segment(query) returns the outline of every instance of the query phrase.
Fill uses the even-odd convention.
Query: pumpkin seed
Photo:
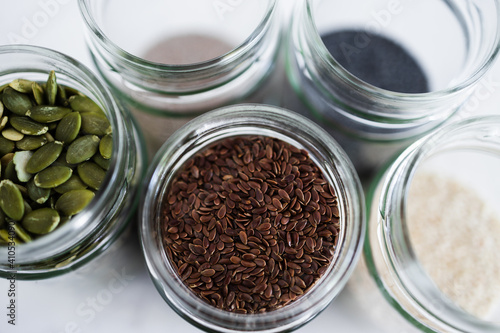
[[[13,141],[19,141],[24,138],[24,134],[23,134],[12,128],[7,128],[2,130],[2,136],[7,139]]]
[[[9,86],[19,92],[22,93],[26,94],[32,92],[32,81],[24,79],[16,79],[9,83]]]
[[[57,88],[58,89],[57,94],[57,102],[61,105],[68,105],[67,99],[67,95],[66,91],[64,87],[60,85],[58,85]]]
[[[14,163],[11,160],[10,162],[6,164],[3,178],[6,179],[16,182],[18,181]]]
[[[3,229],[1,230],[0,231],[0,239],[7,243],[12,242],[12,239],[11,239],[8,231]],[[18,238],[16,236],[13,240],[13,241],[15,244],[19,244],[23,242]]]
[[[18,151],[14,153],[13,162],[14,163],[17,176],[18,180],[22,182],[27,182],[31,179],[32,175],[32,174],[26,171],[26,166],[28,162],[31,158],[33,154],[31,151]]]
[[[62,194],[55,204],[55,208],[62,213],[67,216],[72,216],[78,213],[84,209],[91,201],[95,195],[92,191],[85,189],[83,190],[73,190]]]
[[[31,237],[19,224],[15,223],[14,225],[13,223],[13,228],[16,234],[20,239],[26,243],[32,241],[32,239]]]
[[[1,157],[0,161],[2,166],[6,167],[13,159],[14,155],[14,153],[8,153]]]
[[[47,138],[43,135],[39,136],[26,136],[22,139],[21,140],[16,142],[15,144],[16,148],[20,150],[29,151],[34,150],[39,148],[48,142]]]
[[[48,142],[54,142],[55,140],[51,134],[49,133],[45,133],[44,135]]]
[[[25,200],[22,202],[24,202],[25,210],[25,215],[33,210],[32,209],[32,208],[29,203]]]
[[[83,183],[79,176],[75,174],[72,174],[70,178],[64,183],[61,185],[54,188],[54,190],[58,193],[62,194],[72,190],[76,190],[85,189],[87,188],[87,185]]]
[[[103,114],[104,116],[104,113],[100,107],[92,100],[86,96],[78,95],[72,95],[68,100],[70,106],[74,111],[83,112],[87,112]]]
[[[24,116],[27,112],[32,106],[31,98],[27,95],[19,92],[15,90],[10,87],[6,87],[3,92],[2,99],[4,105],[7,109],[16,114]]]
[[[75,140],[78,135],[80,131],[81,125],[81,115],[77,112],[71,112],[62,118],[60,122],[58,123],[55,134],[55,138],[60,141],[66,144],[70,144],[74,140]]]
[[[69,108],[58,106],[53,106],[37,105],[32,107],[26,112],[26,116],[28,116],[34,120],[43,123],[48,123],[57,121],[61,119],[66,115],[71,112],[71,109]]]
[[[34,121],[28,117],[22,116],[16,116],[10,118],[10,123],[12,127],[21,133],[27,135],[32,135],[36,136],[44,134],[49,130],[49,127]]]
[[[28,192],[28,195],[30,199],[38,204],[44,204],[49,198],[51,193],[50,189],[41,188],[35,185],[34,180],[32,179],[27,183],[26,187]]]
[[[37,105],[41,105],[45,104],[44,91],[40,85],[36,82],[32,82],[32,91],[35,101]]]
[[[34,178],[34,184],[38,187],[47,189],[48,188],[53,188],[63,184],[70,178],[73,172],[71,168],[63,166],[51,166],[36,174]]]
[[[105,159],[100,155],[102,154],[95,154],[92,159],[95,163],[105,170],[108,170],[111,164],[111,159]]]
[[[77,164],[85,161],[90,159],[97,151],[99,144],[100,140],[98,136],[94,135],[87,135],[82,137],[81,137],[72,142],[68,148],[66,155],[66,161],[71,164]]]
[[[4,106],[2,102],[1,101],[0,99],[0,118],[2,118],[4,110]]]
[[[91,188],[97,190],[99,189],[106,175],[106,171],[96,164],[96,163],[88,161],[90,162],[85,162],[77,166],[77,171],[79,176],[83,182]]]
[[[0,210],[0,228],[4,228],[5,222],[5,217],[6,219],[5,215],[1,209]]]
[[[112,136],[109,134],[104,136],[101,140],[99,144],[99,151],[103,158],[108,159],[110,159],[112,155],[113,145]]]
[[[16,145],[15,143],[3,137],[0,137],[0,156],[2,156],[13,151]]]
[[[41,171],[49,166],[58,158],[61,153],[63,148],[63,144],[58,141],[53,141],[55,142],[50,142],[36,150],[31,158],[28,162],[26,166],[26,171],[30,173],[37,173]]]
[[[57,87],[55,71],[51,70],[49,74],[45,89],[46,97],[48,104],[48,105],[52,106],[54,105],[56,101],[57,91]]]
[[[22,221],[22,226],[29,232],[39,235],[43,235],[49,233],[55,229],[59,225],[60,221],[60,217],[59,213],[55,210],[50,208],[40,208],[29,213],[25,215]]]
[[[24,214],[24,205],[23,198],[21,192],[17,186],[10,180],[2,180],[0,183],[0,207],[6,215],[12,219],[17,221],[21,220]]]
[[[103,114],[89,112],[81,113],[82,123],[82,131],[87,134],[92,134],[102,136],[112,133],[112,129],[109,121],[105,115]]]

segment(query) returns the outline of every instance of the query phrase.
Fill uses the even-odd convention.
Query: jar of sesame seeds
[[[343,288],[357,261],[364,236],[364,199],[359,180],[351,163],[337,143],[318,126],[293,112],[265,105],[244,104],[219,109],[200,116],[176,132],[163,146],[154,159],[145,184],[140,211],[140,229],[141,243],[151,277],[160,294],[175,311],[192,324],[204,330],[222,332],[279,332],[292,330],[308,322],[326,307]]]

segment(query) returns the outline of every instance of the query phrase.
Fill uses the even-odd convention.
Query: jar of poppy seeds
[[[336,142],[318,126],[299,115],[289,111],[265,105],[241,104],[216,110],[198,117],[176,132],[164,145],[155,158],[148,175],[140,210],[140,229],[141,243],[152,280],[165,301],[186,320],[205,330],[223,332],[261,331],[266,332],[289,331],[307,323],[329,304],[345,285],[357,261],[364,234],[364,200],[359,180],[351,163]]]
[[[476,83],[487,71],[498,55],[499,41],[499,22],[500,4],[497,0],[479,1],[469,0],[449,2],[445,1],[429,1],[391,0],[369,1],[307,0],[298,3],[293,19],[293,25],[288,44],[287,74],[294,90],[305,105],[304,112],[328,130],[346,150],[360,173],[367,173],[382,165],[396,152],[447,120],[457,111],[471,93]]]
[[[185,2],[149,0],[145,2],[129,1],[110,1],[82,0],[78,2],[86,25],[88,45],[99,72],[119,97],[129,105],[141,126],[146,129],[145,134],[148,145],[153,153],[177,129],[194,117],[206,111],[245,99],[257,103],[265,101],[269,88],[267,79],[273,71],[281,39],[280,15],[277,0],[235,1],[209,1],[201,0]]]
[[[36,279],[47,278],[63,274],[74,270],[93,259],[108,248],[119,236],[126,227],[137,206],[136,192],[142,179],[145,160],[145,148],[140,134],[129,113],[114,98],[107,88],[84,66],[75,60],[60,53],[44,48],[20,45],[22,46],[0,46],[0,85],[4,91],[11,81],[21,79],[37,82],[44,87],[50,71],[56,72],[59,99],[63,99],[62,90],[71,95],[85,96],[92,100],[109,121],[112,131],[112,156],[106,161],[100,160],[98,166],[95,159],[87,161],[94,171],[104,173],[97,166],[107,170],[89,204],[76,215],[66,216],[67,220],[57,219],[59,224],[49,233],[34,237],[31,241],[25,241],[24,233],[19,232],[20,228],[15,228],[14,240],[8,242],[12,233],[9,227],[12,223],[2,212],[2,229],[10,234],[8,239],[2,238],[0,249],[0,276],[18,279]],[[11,126],[16,115],[8,112],[8,104],[2,106],[2,119],[9,118],[10,124],[3,123],[2,128]],[[5,151],[2,151],[2,184],[17,177],[8,176],[4,163]],[[49,193],[53,199],[63,192],[63,188],[49,188]],[[67,211],[54,202],[47,202],[47,207],[55,207],[59,211]],[[24,201],[30,200],[29,193],[24,188],[23,195]],[[79,198],[75,196],[69,202],[70,206],[76,205]],[[53,163],[69,165],[69,162],[59,159]],[[15,179],[16,184],[21,188],[29,186]],[[31,203],[33,211],[40,202]],[[24,203],[24,211],[29,210]],[[48,147],[49,142],[40,148]],[[83,188],[92,188],[83,184]],[[77,167],[72,173],[77,174]],[[69,104],[63,104],[69,109]],[[18,241],[22,236],[23,242]]]

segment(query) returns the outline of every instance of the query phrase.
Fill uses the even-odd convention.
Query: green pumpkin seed
[[[61,194],[68,192],[72,190],[77,190],[86,189],[87,185],[83,183],[79,176],[75,174],[72,174],[71,176],[66,182],[59,186],[53,189],[57,192]]]
[[[12,128],[7,128],[2,130],[2,136],[7,139],[13,141],[19,141],[23,139],[25,135]]]
[[[48,105],[52,106],[54,105],[56,101],[57,91],[57,87],[55,71],[51,70],[53,71],[50,71],[45,90],[46,96],[47,102],[48,100]]]
[[[41,235],[46,234],[52,231],[59,225],[60,221],[60,217],[59,213],[55,210],[50,208],[41,208],[26,214],[22,221],[22,225],[27,231],[37,235]]]
[[[100,155],[102,154],[95,154],[92,159],[95,163],[105,170],[108,170],[111,164],[111,159],[105,159]]]
[[[17,186],[10,180],[2,180],[0,183],[0,207],[6,215],[12,219],[17,221],[21,220],[24,214],[24,203],[23,198],[21,192]]]
[[[0,99],[0,118],[2,118],[4,110],[4,106],[2,102],[1,101]]]
[[[13,241],[16,244],[21,244],[22,242],[19,238],[15,237],[14,238],[13,240],[11,239],[8,231],[3,229],[1,230],[0,231],[0,239],[4,241],[5,243],[9,243]]]
[[[39,148],[48,142],[47,138],[43,135],[39,136],[26,136],[21,140],[16,142],[15,144],[17,149],[21,150],[28,151],[34,150]]]
[[[69,104],[67,100],[68,99],[66,91],[64,87],[60,85],[58,85],[57,100],[57,102],[61,105],[65,105],[65,106]]]
[[[31,98],[27,95],[19,92],[15,90],[10,87],[8,87],[3,90],[2,100],[5,107],[12,112],[18,115],[22,115],[22,116],[26,115],[27,111],[32,107],[32,103]]]
[[[32,91],[35,101],[37,105],[41,105],[45,104],[44,91],[40,85],[36,82],[32,82]]]
[[[26,166],[26,171],[30,173],[37,173],[48,167],[58,158],[61,153],[63,148],[63,143],[56,141],[50,142],[36,150],[31,158],[28,162]]]
[[[44,135],[48,142],[54,142],[55,140],[53,136],[49,133],[45,133]]]
[[[9,86],[19,92],[22,93],[26,94],[32,92],[32,85],[33,81],[28,80],[24,79],[17,79],[9,83]]]
[[[2,118],[1,116],[0,123],[0,130],[3,130],[8,122],[8,118],[7,116],[3,116]]]
[[[61,185],[67,181],[71,176],[73,172],[71,168],[63,166],[51,166],[36,174],[34,178],[34,184],[39,187],[47,189],[56,187]]]
[[[85,112],[98,113],[104,115],[104,113],[100,107],[91,99],[86,96],[78,95],[72,95],[68,100],[68,102],[71,108],[75,111],[81,112]]]
[[[75,140],[78,135],[80,131],[81,125],[81,115],[77,112],[72,112],[63,117],[57,126],[55,134],[55,138],[60,141],[66,144],[70,144],[74,140]]]
[[[16,116],[10,118],[10,123],[12,127],[21,133],[27,135],[32,135],[36,136],[44,134],[49,130],[49,127],[34,121],[28,117],[22,116]]]
[[[14,163],[11,160],[5,167],[5,169],[3,177],[5,179],[12,180],[10,181],[16,182],[18,181]]]
[[[9,86],[9,83],[5,83],[7,84],[0,85],[0,95],[2,93],[5,88]]]
[[[82,131],[87,134],[92,134],[102,136],[112,133],[112,129],[109,121],[105,115],[103,114],[87,112],[83,112],[85,113],[81,113],[82,123]]]
[[[60,196],[56,203],[55,208],[62,213],[67,216],[72,216],[82,211],[91,201],[95,195],[92,191],[84,189],[86,190],[73,190],[65,193]]]
[[[32,178],[27,184],[26,188],[27,188],[29,198],[38,204],[44,204],[49,198],[51,193],[50,189],[41,188],[35,185],[34,181]]]
[[[16,144],[10,140],[7,139],[3,137],[0,137],[0,156],[4,156],[4,155],[12,152],[15,148]]]
[[[32,240],[31,236],[18,224],[16,223],[12,225],[16,234],[23,242],[27,243],[31,241],[33,241]]]
[[[82,137],[81,137],[72,142],[68,148],[66,155],[66,161],[71,164],[78,164],[90,159],[98,150],[100,140],[98,136],[94,135],[87,135]]]
[[[48,123],[58,121],[66,115],[71,112],[71,109],[69,108],[58,106],[53,106],[37,105],[34,106],[26,112],[26,115],[36,121],[43,123]]]
[[[33,154],[31,151],[17,151],[14,155],[13,160],[18,180],[22,182],[26,182],[30,180],[32,176],[32,174],[26,171],[26,166],[28,162],[31,158]]]
[[[91,188],[97,190],[99,189],[106,175],[106,171],[93,162],[86,162],[78,165],[77,170],[79,176],[83,182]]]
[[[108,134],[104,136],[101,140],[99,144],[99,151],[103,158],[108,159],[112,158],[113,144],[112,136]]]
[[[1,165],[4,167],[5,167],[13,160],[14,154],[15,153],[8,153],[6,154],[0,158]]]

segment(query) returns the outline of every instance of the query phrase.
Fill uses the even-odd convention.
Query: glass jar
[[[100,189],[91,203],[86,209],[72,218],[70,223],[66,223],[43,237],[29,243],[18,245],[15,249],[15,266],[11,269],[6,247],[0,247],[0,275],[5,277],[15,273],[16,279],[35,279],[46,278],[69,272],[89,261],[105,250],[117,238],[127,225],[137,205],[137,198],[135,194],[143,175],[145,158],[145,152],[140,134],[130,115],[114,98],[106,87],[85,67],[75,60],[60,53],[45,48],[20,45],[22,46],[0,46],[0,86],[15,79],[22,78],[34,81],[46,82],[50,70],[55,70],[58,83],[78,90],[91,98],[105,111],[113,129],[113,142],[114,152],[110,167]]]
[[[200,116],[176,132],[164,145],[157,155],[149,171],[140,207],[140,230],[141,242],[150,274],[156,287],[161,295],[172,308],[189,322],[205,330],[221,332],[242,332],[251,331],[274,332],[289,331],[303,325],[323,310],[342,289],[355,266],[363,239],[364,223],[364,198],[358,178],[350,162],[340,147],[328,134],[306,119],[294,113],[275,107],[253,104],[242,104],[219,109]],[[314,161],[322,170],[326,178],[334,188],[337,194],[341,219],[340,237],[335,256],[324,275],[306,295],[280,309],[261,314],[240,314],[217,309],[196,296],[181,280],[166,255],[163,245],[160,226],[160,216],[162,199],[169,184],[176,173],[186,160],[214,142],[222,139],[242,135],[260,135],[274,137],[306,150]]]
[[[500,32],[498,18],[500,14],[500,3],[496,0],[462,0],[451,3],[444,1],[379,0],[373,1],[306,0],[298,3],[293,19],[292,29],[288,45],[287,73],[292,86],[306,107],[304,112],[324,126],[342,145],[359,171],[371,170],[382,165],[397,151],[450,118],[471,94],[476,83],[488,70],[498,55]]]
[[[500,166],[500,116],[483,116],[452,123],[421,139],[410,146],[384,171],[380,173],[367,196],[367,200],[370,210],[364,249],[364,255],[346,289],[359,304],[359,308],[387,332],[500,332],[500,281],[492,269],[500,270],[500,262],[489,256],[492,248],[498,257],[500,246],[500,210],[498,206],[500,180],[497,174]],[[425,229],[423,234],[414,227],[419,224]],[[470,283],[461,285],[466,277]]]
[[[262,93],[270,89],[263,86],[266,79],[273,71],[279,48],[281,29],[276,0],[237,1],[210,1],[200,0],[185,2],[172,0],[164,1],[113,1],[79,0],[80,9],[86,24],[88,45],[98,71],[119,97],[130,105],[145,133],[148,144],[154,153],[170,134],[195,116],[203,112],[247,98],[253,93],[259,94],[259,99],[266,98]]]

